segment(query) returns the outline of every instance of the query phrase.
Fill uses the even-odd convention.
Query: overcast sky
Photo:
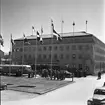
[[[43,26],[44,34],[48,34],[51,33],[51,29],[50,24],[51,24],[50,19],[52,18],[54,22],[55,28],[57,32],[61,32],[61,22],[62,18],[64,21],[64,25],[63,32],[72,32],[73,30],[72,26],[73,20],[75,23],[75,31],[85,31],[86,28],[85,21],[88,20],[88,25],[87,32],[90,33],[94,34],[97,37],[104,42],[105,42],[105,32],[104,30],[105,26],[104,22],[105,23],[104,19],[105,17],[105,7],[104,3],[105,4],[104,0],[1,0],[1,11],[0,15],[1,14],[0,18],[1,18],[1,27],[0,33],[2,34],[4,41],[4,47],[2,47],[2,49],[4,52],[8,52],[10,49],[10,35],[12,32],[13,38],[14,39],[19,38],[23,36],[23,31],[26,35],[27,36],[32,34],[32,26],[34,26],[36,30],[40,31],[41,24]]]

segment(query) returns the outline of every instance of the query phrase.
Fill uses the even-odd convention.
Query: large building
[[[51,38],[51,35],[43,35],[43,44],[42,44],[38,41],[36,41],[36,37],[35,35],[31,35],[26,37],[27,38],[29,43],[24,43],[24,39],[23,38],[15,39],[15,45],[13,45],[12,50],[13,57],[13,61],[18,64],[56,64],[60,66],[62,68],[66,66],[64,65],[69,65],[70,68],[75,67],[73,68],[81,69],[82,67],[83,71],[86,67],[88,68],[88,72],[92,74],[98,74],[96,73],[100,70],[105,70],[105,44],[93,35],[85,32],[84,31],[82,32],[77,32],[71,33],[73,32],[67,33],[63,33],[62,36],[62,41],[55,40],[57,39],[55,38]]]
[[[3,56],[4,58],[4,53],[1,49],[0,52],[0,65],[2,62],[1,63]]]

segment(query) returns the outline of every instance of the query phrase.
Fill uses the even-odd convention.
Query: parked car
[[[0,84],[0,90],[6,90],[7,88],[7,84],[1,83]]]
[[[94,91],[93,97],[87,101],[87,105],[105,105],[105,87],[99,87],[101,88],[96,88]]]
[[[73,74],[71,72],[65,71],[65,78],[72,78],[73,76]]]

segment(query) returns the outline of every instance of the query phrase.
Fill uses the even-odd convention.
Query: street
[[[48,93],[37,97],[35,98],[25,100],[24,98],[24,100],[16,101],[17,100],[13,101],[1,101],[2,105],[86,105],[88,99],[92,97],[94,89],[97,87],[101,87],[105,81],[105,73],[103,76],[102,74],[102,78],[103,79],[99,80],[98,81],[96,76],[89,76],[85,78],[84,77],[80,78],[74,78],[75,83],[67,85],[67,86],[61,88]],[[68,78],[67,80],[69,80]]]

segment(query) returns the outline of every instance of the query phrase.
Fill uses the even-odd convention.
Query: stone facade
[[[36,40],[35,36],[27,36],[27,38],[29,42],[28,44],[26,43],[23,44],[23,38],[17,39],[15,41],[16,44],[13,47],[12,58],[13,56],[13,61],[18,64],[23,64],[21,63],[28,64],[35,64],[36,61],[38,65],[39,64],[56,64],[63,68],[66,66],[64,65],[69,65],[70,68],[74,67],[78,69],[83,68],[81,69],[85,69],[85,67],[88,67],[88,72],[91,74],[96,74],[99,69],[100,71],[100,67],[97,66],[100,64],[101,64],[101,70],[104,70],[105,68],[105,44],[103,43],[97,38],[93,35],[88,33],[82,32],[75,32],[73,37],[73,33],[63,33],[62,41],[57,41],[56,38],[53,38],[53,40],[50,36],[52,35],[43,35],[43,44],[39,44],[41,43],[37,41]],[[23,60],[24,58],[24,62]]]

